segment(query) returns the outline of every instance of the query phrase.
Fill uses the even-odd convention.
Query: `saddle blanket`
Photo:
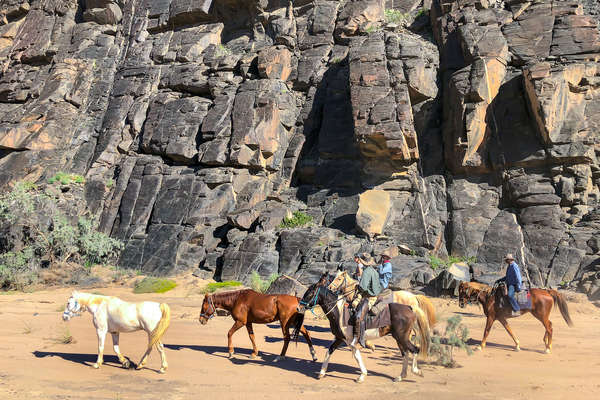
[[[531,299],[531,295],[528,289],[524,289],[517,293],[515,293],[515,298],[521,309],[531,309],[532,305]]]
[[[388,303],[385,303],[381,311],[376,315],[371,315],[371,312],[367,313],[365,319],[366,325],[365,329],[370,329],[383,327],[391,325],[391,321]],[[352,317],[348,307],[344,307],[343,324],[347,326],[353,324],[354,320],[353,315]]]

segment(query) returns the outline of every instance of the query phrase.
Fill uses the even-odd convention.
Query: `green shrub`
[[[237,287],[242,285],[242,283],[237,281],[224,281],[222,282],[212,282],[208,284],[202,289],[201,288],[201,293],[212,293],[219,289],[234,287]]]
[[[290,228],[301,227],[309,224],[313,221],[313,217],[301,211],[294,211],[292,218],[285,218],[280,225],[281,228]]]
[[[21,243],[17,243],[12,247],[0,254],[0,288],[22,288],[36,280],[38,269],[42,260],[52,263],[71,261],[84,263],[87,267],[95,263],[102,263],[117,257],[123,246],[121,242],[95,230],[93,220],[69,218],[62,212],[56,199],[47,195],[30,182],[17,182],[10,192],[0,194],[0,225],[21,231],[22,235]]]
[[[145,277],[140,281],[136,282],[134,289],[134,293],[138,294],[145,293],[163,293],[169,291],[177,286],[176,282],[168,279],[163,278],[151,277]]]
[[[429,355],[437,358],[436,362],[441,365],[450,368],[458,366],[453,357],[454,353],[453,352],[454,348],[457,347],[466,351],[469,356],[474,352],[466,343],[469,337],[469,332],[467,327],[461,323],[462,319],[460,315],[455,315],[455,316],[448,318],[446,328],[442,337],[434,335],[430,346]]]
[[[105,185],[107,188],[111,188],[114,184],[114,180],[112,178],[107,180]]]
[[[78,243],[79,252],[85,260],[86,264],[95,264],[102,263],[104,260],[116,258],[120,252],[124,247],[123,243],[116,239],[112,238],[105,234],[94,230],[92,220],[80,217],[78,221],[79,236]]]
[[[463,263],[472,264],[477,262],[476,257],[471,257],[455,256],[451,255],[445,260],[442,259],[434,255],[429,255],[429,262],[430,266],[433,270],[437,270],[439,268],[446,268],[450,266],[455,263]]]
[[[428,15],[429,13],[429,9],[423,8],[421,8],[416,15],[417,18],[422,16],[423,15]]]
[[[84,177],[80,175],[67,173],[63,172],[57,172],[53,177],[48,180],[48,182],[52,184],[56,182],[58,182],[63,185],[67,185],[73,183],[84,183],[85,181]]]
[[[408,13],[403,13],[399,10],[391,9],[386,9],[384,12],[385,19],[387,23],[394,23],[400,25],[405,23],[409,20],[410,16]]]
[[[262,293],[266,292],[270,286],[279,276],[277,273],[273,273],[266,279],[268,280],[263,280],[260,276],[256,271],[252,271],[251,276],[251,288],[256,291]]]

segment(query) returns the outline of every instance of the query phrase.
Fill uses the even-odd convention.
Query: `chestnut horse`
[[[234,351],[232,343],[232,335],[243,326],[245,326],[253,346],[252,359],[258,355],[252,323],[265,324],[279,320],[284,336],[284,344],[280,355],[275,358],[274,363],[284,358],[287,350],[290,339],[289,328],[296,320],[298,314],[297,309],[299,298],[289,295],[282,294],[270,295],[259,293],[251,289],[241,290],[205,295],[199,317],[200,323],[204,325],[214,316],[217,308],[228,310],[235,322],[228,332],[228,345],[229,357],[233,357]],[[308,344],[313,361],[317,361],[316,353],[313,347],[310,336],[303,325],[300,329]]]
[[[345,343],[351,348],[353,356],[359,365],[361,372],[355,382],[362,383],[367,375],[367,370],[364,364],[355,338],[353,334],[353,325],[344,323],[342,316],[344,312],[345,298],[335,294],[328,289],[329,277],[326,271],[321,277],[319,281],[308,288],[303,297],[298,310],[303,313],[306,309],[311,309],[319,305],[329,320],[331,331],[335,338],[326,355],[319,373],[318,380],[325,376],[330,356],[340,344]],[[366,339],[375,339],[391,334],[395,340],[404,358],[402,372],[394,381],[399,382],[407,376],[408,352],[413,353],[413,373],[421,375],[417,365],[417,354],[420,350],[410,342],[410,336],[417,318],[411,307],[403,304],[389,303],[389,308],[391,325],[378,328],[368,329],[364,332]],[[303,315],[297,320],[294,335],[296,337],[297,330],[302,324]],[[420,342],[425,343],[423,336]]]
[[[512,307],[508,301],[503,301],[504,294],[501,286],[493,288],[487,285],[475,282],[462,282],[459,286],[459,306],[463,308],[469,303],[477,301],[482,305],[484,313],[487,318],[483,338],[480,345],[481,350],[485,348],[487,338],[493,324],[496,320],[500,321],[515,343],[515,350],[519,352],[520,348],[519,340],[515,336],[507,321],[508,318],[512,318]],[[531,308],[521,308],[521,315],[529,312],[543,324],[545,328],[544,342],[546,353],[551,353],[553,328],[549,316],[553,306],[558,307],[563,318],[567,324],[571,327],[573,323],[570,316],[567,303],[562,294],[555,290],[551,289],[544,289],[534,288],[530,289],[531,301]]]

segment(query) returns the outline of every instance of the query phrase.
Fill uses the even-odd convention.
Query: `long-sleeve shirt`
[[[520,291],[522,286],[522,279],[519,267],[513,260],[508,266],[506,273],[506,285],[509,286],[514,285],[516,289]]]
[[[378,270],[380,283],[383,289],[387,289],[389,285],[389,283],[392,278],[392,267],[391,263],[388,261],[378,266]]]
[[[360,289],[364,292],[366,292],[368,296],[376,296],[383,290],[381,286],[378,271],[372,267],[368,266],[364,267],[359,284]]]

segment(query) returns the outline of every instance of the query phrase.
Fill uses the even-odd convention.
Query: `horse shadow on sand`
[[[515,348],[514,344],[510,344],[510,345],[491,342],[487,340],[486,348],[491,348],[502,349],[513,352]],[[474,339],[470,337],[465,343],[470,346],[478,346],[481,344],[481,340]],[[524,351],[534,353],[546,354],[543,350],[538,350],[530,348],[524,347],[520,347],[520,351]]]
[[[87,353],[68,353],[62,352],[40,351],[36,351],[31,352],[36,358],[55,357],[59,357],[66,361],[72,362],[90,367],[97,361],[97,354]],[[110,355],[104,354],[102,367],[106,366],[121,369],[123,368],[116,355]],[[138,365],[126,356],[125,357],[130,363],[130,369],[135,369]],[[149,368],[145,366],[144,369],[148,369],[159,373],[158,369]]]
[[[288,371],[294,371],[316,379],[321,367],[322,360],[315,362],[310,360],[288,356],[284,359],[276,363],[272,362],[278,354],[271,353],[260,350],[257,358],[251,358],[251,349],[236,347],[234,357],[230,359],[231,363],[235,365],[257,365],[268,367],[277,368]],[[224,346],[185,345],[165,344],[166,349],[175,350],[188,349],[203,352],[209,355],[217,357],[228,358],[228,348]],[[351,364],[343,364],[330,362],[328,368],[327,375],[334,378],[354,380],[355,376],[350,377],[340,376],[339,373],[346,374],[356,375],[360,374],[360,369],[355,363]],[[396,378],[395,377],[369,369],[369,376],[378,376],[390,379]],[[371,358],[368,353],[361,352],[366,359]],[[398,371],[401,371],[401,361],[397,361]],[[337,351],[349,351],[349,348],[341,349],[339,347]]]

